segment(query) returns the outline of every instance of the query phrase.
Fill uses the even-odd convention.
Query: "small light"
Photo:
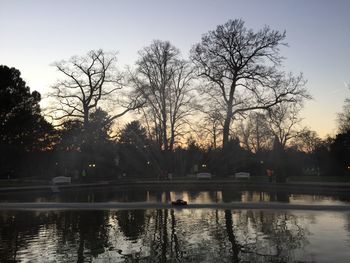
[[[202,167],[205,168],[206,166],[206,164],[202,164]]]
[[[150,161],[147,161],[147,165],[151,164],[150,163]]]
[[[92,167],[96,167],[96,164],[92,164]]]

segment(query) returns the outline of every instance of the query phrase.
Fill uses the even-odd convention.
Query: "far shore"
[[[74,182],[70,184],[54,185],[47,182],[28,185],[19,181],[18,184],[13,185],[3,184],[0,180],[0,193],[6,193],[28,191],[53,191],[58,188],[61,191],[78,188],[99,188],[103,187],[107,188],[137,188],[170,191],[209,190],[220,190],[224,189],[258,191],[283,191],[297,193],[339,194],[350,194],[350,182],[326,182],[304,181],[280,183],[272,182],[258,182],[250,180],[218,179],[189,179],[157,180],[147,180],[136,179],[132,180],[109,180],[93,182]]]

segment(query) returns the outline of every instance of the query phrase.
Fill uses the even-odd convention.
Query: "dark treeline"
[[[258,176],[265,176],[267,169],[273,170],[278,181],[284,181],[288,176],[309,175],[347,175],[350,168],[349,158],[350,130],[348,109],[344,105],[344,113],[339,115],[340,131],[336,138],[320,139],[315,132],[301,126],[300,114],[304,101],[311,98],[305,87],[306,82],[302,74],[297,75],[282,71],[283,58],[278,50],[285,44],[286,33],[273,30],[266,26],[256,32],[246,28],[242,20],[232,20],[203,35],[201,41],[192,47],[189,59],[184,59],[179,50],[167,41],[156,40],[139,51],[139,56],[134,66],[123,72],[119,70],[115,53],[93,50],[83,57],[76,56],[53,64],[62,76],[50,89],[45,110],[40,109],[41,94],[31,91],[21,77],[20,70],[0,65],[0,178],[30,178],[46,179],[60,175],[72,176],[76,180],[84,180],[150,177],[164,179],[170,174],[174,177],[209,171],[217,176],[227,176],[243,171]],[[126,114],[129,122],[123,126],[118,125]]]

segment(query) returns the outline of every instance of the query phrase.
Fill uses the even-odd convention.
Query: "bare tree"
[[[239,121],[237,125],[235,125],[234,130],[235,135],[238,137],[243,147],[252,152],[257,153],[261,151],[271,149],[273,142],[273,135],[270,129],[267,118],[266,114],[261,112],[253,112],[248,115],[248,117]]]
[[[318,147],[323,146],[324,142],[322,140],[315,131],[313,131],[307,128],[305,128],[299,132],[297,136],[293,139],[292,143],[294,147],[295,147],[300,151],[311,153],[315,152]]]
[[[202,37],[202,41],[194,46],[191,51],[191,57],[198,71],[198,75],[210,83],[212,85],[206,85],[206,92],[209,99],[221,106],[224,114],[223,135],[223,148],[228,142],[231,123],[235,116],[251,110],[263,109],[267,109],[284,101],[295,101],[308,96],[304,87],[305,82],[302,75],[295,77],[290,74],[287,75],[277,70],[283,59],[279,52],[279,47],[284,44],[285,32],[281,33],[273,30],[266,26],[262,29],[256,32],[247,29],[242,20],[229,20],[226,24],[217,26],[216,30],[210,31]]]
[[[215,108],[206,108],[208,109],[202,108],[201,111],[203,116],[196,125],[196,131],[195,131],[200,140],[201,141],[208,145],[208,143],[215,149],[216,149],[218,145],[221,141],[220,141],[219,137],[222,133],[222,129],[223,117],[218,109],[214,107]]]
[[[298,125],[300,124],[302,120],[299,115],[303,104],[296,103],[283,102],[279,104],[274,106],[269,109],[266,115],[266,119],[269,127],[274,137],[274,138],[278,140],[279,145],[281,145],[282,149],[285,149],[287,145],[290,140],[295,138],[302,133],[302,129],[298,129]]]
[[[67,61],[60,61],[53,64],[59,72],[63,74],[63,78],[59,80],[52,88],[52,92],[50,93],[50,97],[55,100],[54,106],[50,109],[49,113],[55,121],[59,121],[71,119],[75,119],[81,121],[84,127],[88,126],[90,113],[94,112],[99,107],[103,108],[108,106],[108,102],[119,108],[120,112],[114,114],[109,116],[109,123],[122,116],[131,110],[138,108],[140,105],[137,99],[130,99],[130,97],[125,97],[123,92],[125,88],[122,75],[118,71],[116,67],[116,58],[115,54],[107,53],[102,50],[92,50],[85,56],[73,56]]]
[[[348,98],[346,98],[344,102],[343,109],[341,113],[338,113],[337,119],[338,127],[338,131],[341,133],[345,133],[349,131],[350,131],[350,99]]]
[[[187,61],[181,59],[179,50],[166,41],[162,41],[156,40],[150,46],[143,48],[139,53],[140,57],[136,64],[137,66],[136,72],[132,78],[135,88],[136,96],[142,97],[145,101],[144,111],[148,126],[152,126],[161,148],[165,150],[172,150],[177,138],[183,135],[183,129],[187,122],[187,118],[191,113],[191,106],[194,101],[193,96],[191,96],[192,89],[191,85],[194,74],[192,69]]]

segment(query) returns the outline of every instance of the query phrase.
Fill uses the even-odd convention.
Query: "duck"
[[[173,205],[180,206],[187,205],[187,201],[181,200],[183,199],[179,199],[175,201],[172,201],[171,204]]]

